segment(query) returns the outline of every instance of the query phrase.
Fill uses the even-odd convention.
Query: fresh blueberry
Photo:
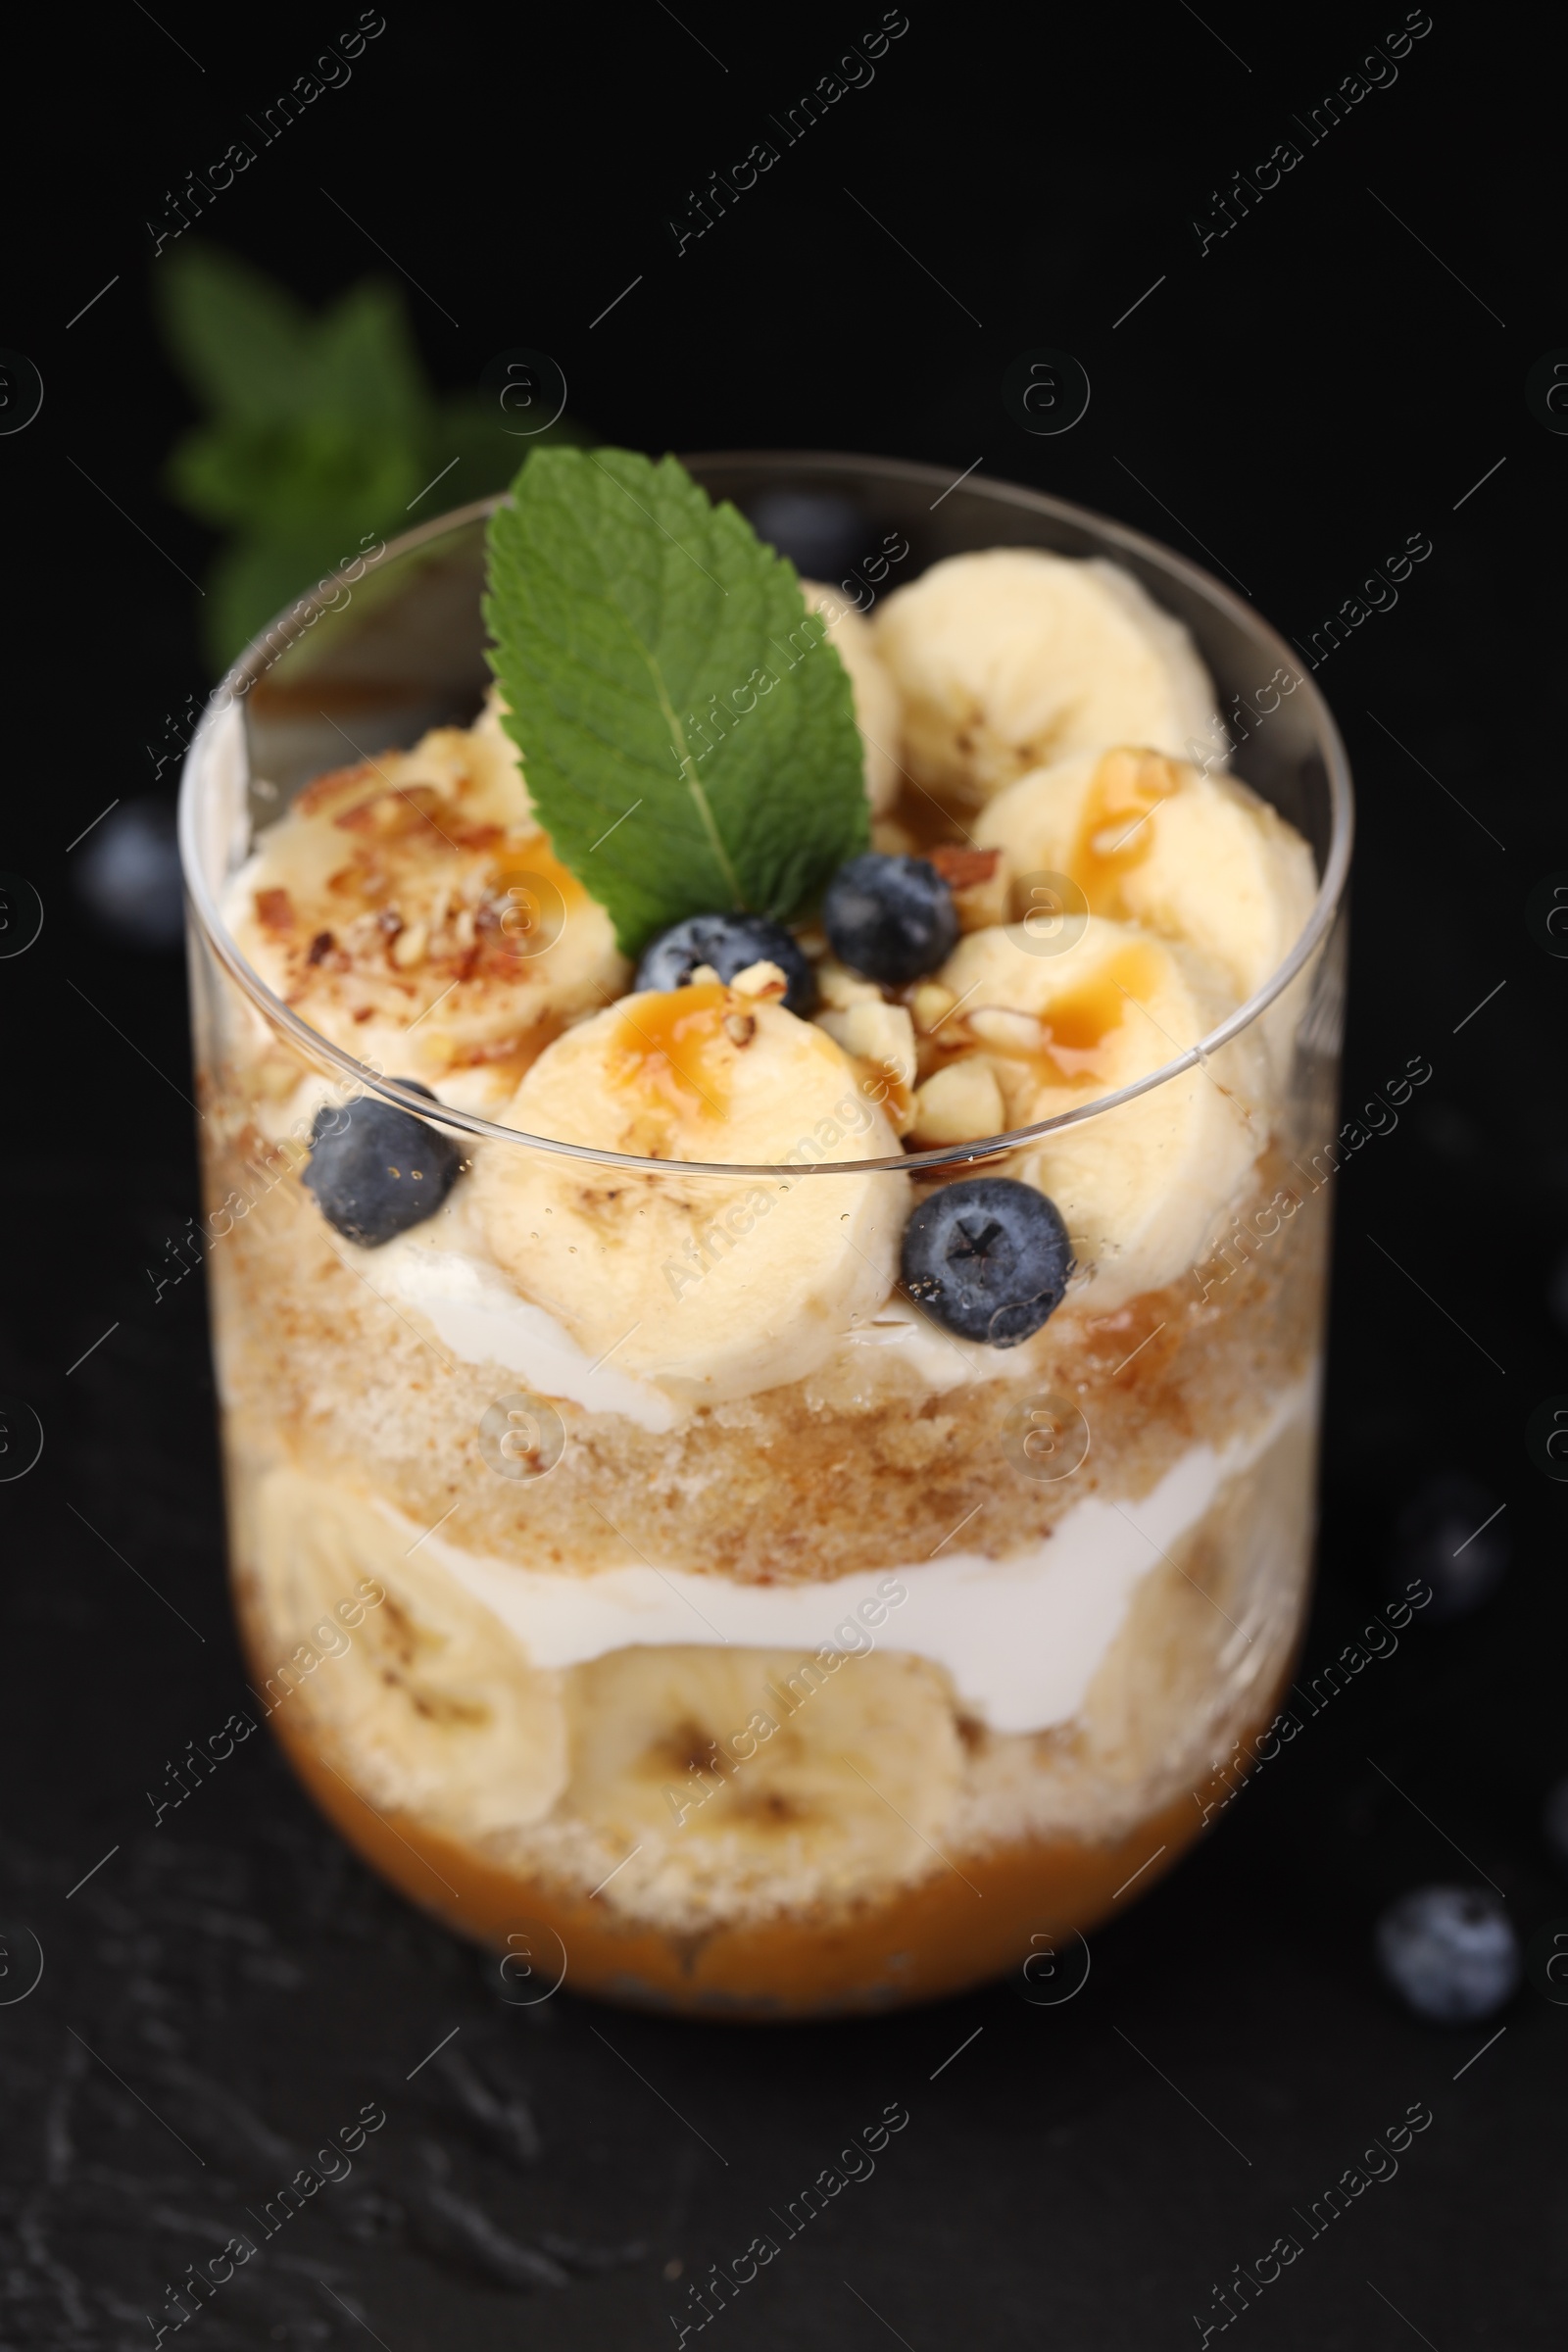
[[[302,1178],[328,1223],[344,1237],[366,1248],[377,1247],[430,1217],[441,1206],[463,1164],[464,1154],[453,1141],[416,1116],[376,1098],[366,1097],[339,1110],[323,1104],[313,1123],[311,1160]],[[396,1082],[435,1102],[429,1088],[404,1077]]]
[[[1031,1186],[1001,1176],[948,1183],[924,1200],[909,1218],[903,1237],[901,1270],[904,1289],[938,1322],[959,1337],[1000,1347],[1015,1346],[1042,1326],[1062,1299],[1074,1259],[1064,1224],[1054,1202]]]
[[[115,938],[138,949],[155,950],[176,947],[184,933],[184,898],[172,808],[151,796],[124,801],[94,827],[75,863],[75,885],[91,915]]]
[[[842,865],[829,884],[822,900],[822,922],[835,956],[850,968],[877,982],[899,986],[930,972],[946,960],[956,945],[960,931],[950,889],[932,864],[921,858],[866,853]]]
[[[795,487],[765,490],[748,506],[749,518],[758,536],[795,564],[800,574],[814,580],[831,581],[856,564],[876,542],[871,526],[856,506],[837,493]]]
[[[1437,1886],[1417,1889],[1397,1899],[1381,1916],[1374,1936],[1377,1960],[1387,1982],[1417,2015],[1437,2023],[1463,2024],[1486,2019],[1510,1998],[1520,1982],[1521,1966],[1517,1937],[1500,1899],[1478,1888]]]
[[[644,951],[633,985],[637,991],[665,991],[687,985],[695,968],[707,963],[726,982],[758,960],[771,960],[784,972],[788,985],[783,1002],[787,1009],[806,1018],[816,1004],[815,972],[792,934],[783,925],[766,917],[744,912],[716,912],[686,917],[657,936]]]
[[[1391,1597],[1409,1598],[1412,1587],[1430,1589],[1432,1599],[1420,1612],[1425,1622],[1446,1622],[1468,1614],[1490,1596],[1508,1569],[1512,1548],[1504,1508],[1498,1496],[1464,1473],[1446,1473],[1430,1480],[1410,1497],[1396,1521],[1393,1545],[1381,1579]]]

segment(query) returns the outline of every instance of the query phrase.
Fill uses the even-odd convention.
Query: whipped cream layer
[[[495,1364],[516,1374],[537,1394],[577,1403],[593,1411],[619,1414],[654,1434],[663,1434],[688,1419],[696,1408],[692,1399],[673,1396],[656,1380],[625,1372],[611,1358],[592,1359],[572,1337],[561,1317],[523,1295],[486,1251],[464,1180],[434,1219],[373,1251],[345,1245],[342,1253],[363,1267],[372,1286],[429,1322],[445,1351],[473,1364]],[[912,1369],[923,1385],[939,1393],[966,1383],[1032,1375],[1033,1357],[1027,1349],[1001,1350],[958,1341],[895,1294],[838,1332],[829,1352],[852,1350],[855,1364],[872,1378],[894,1360]]]
[[[538,1394],[570,1400],[596,1411],[620,1414],[655,1434],[665,1433],[686,1418],[691,1408],[675,1401],[654,1383],[622,1372],[607,1360],[594,1361],[549,1310],[523,1298],[497,1266],[481,1257],[454,1250],[426,1247],[407,1235],[375,1253],[383,1281],[403,1302],[422,1313],[446,1348],[469,1363],[494,1363],[521,1376]]]
[[[1290,1426],[1315,1416],[1318,1374],[1313,1372],[1278,1395],[1262,1424],[1227,1446],[1193,1446],[1144,1498],[1120,1502],[1089,1494],[1062,1518],[1046,1542],[999,1560],[968,1550],[819,1584],[761,1586],[639,1563],[578,1577],[541,1572],[464,1549],[433,1534],[419,1544],[518,1640],[536,1668],[563,1669],[630,1645],[733,1643],[750,1648],[860,1650],[876,1644],[919,1655],[947,1669],[962,1704],[998,1733],[1030,1733],[1069,1721],[1077,1714],[1141,1580],[1200,1522],[1227,1482],[1250,1469]],[[374,1507],[414,1543],[420,1530],[379,1498]]]

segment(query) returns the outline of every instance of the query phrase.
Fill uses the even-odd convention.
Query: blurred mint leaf
[[[530,795],[559,856],[612,915],[622,951],[635,956],[652,934],[686,915],[733,906],[789,918],[809,904],[838,865],[866,846],[869,824],[850,679],[818,617],[807,612],[794,566],[763,544],[732,504],[713,505],[673,457],[656,463],[626,450],[532,452],[489,527],[486,618],[495,642],[490,658],[511,712],[505,724],[521,751]]]
[[[320,319],[316,328],[313,382],[309,404],[312,415],[336,415],[366,425],[380,423],[391,431],[416,436],[429,433],[431,405],[400,290],[369,280],[346,293]]]
[[[273,540],[332,546],[344,526],[368,515],[372,529],[419,490],[420,440],[320,412],[280,426],[222,421],[196,430],[173,452],[167,474],[172,488],[187,510],[213,524],[237,526]],[[346,548],[337,548],[326,562],[342,562],[367,522],[359,520]]]
[[[308,315],[291,294],[237,259],[197,243],[173,254],[155,279],[167,339],[192,387],[209,408],[265,422],[295,412],[304,403],[313,327]]]
[[[217,562],[203,616],[213,660],[224,665],[279,610],[363,550],[365,544],[505,487],[517,464],[518,444],[474,395],[438,400],[423,375],[400,288],[366,280],[314,316],[286,290],[233,255],[193,243],[161,262],[155,282],[170,348],[207,414],[174,447],[165,475],[170,493],[186,512],[232,536]],[[581,430],[564,419],[540,440],[582,440]]]
[[[437,443],[445,458],[457,457],[461,462],[441,487],[440,507],[450,508],[510,486],[523,454],[532,449],[552,446],[592,447],[598,438],[566,414],[527,441],[510,434],[502,426],[498,403],[466,394],[451,397],[440,407]]]

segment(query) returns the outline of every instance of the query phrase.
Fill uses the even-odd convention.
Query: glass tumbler
[[[1290,1672],[1307,1599],[1343,963],[1350,785],[1332,718],[1282,640],[1222,585],[1137,533],[1044,495],[901,463],[815,454],[699,457],[696,479],[774,531],[779,514],[824,517],[847,598],[863,606],[946,555],[1006,545],[1111,559],[1191,631],[1229,729],[1188,756],[1223,759],[1311,845],[1319,889],[1303,933],[1265,985],[1201,1042],[1119,1092],[1000,1140],[863,1160],[790,1151],[768,1166],[704,1165],[588,1151],[438,1103],[316,1033],[247,963],[223,911],[236,872],[313,777],[476,715],[487,681],[480,617],[485,507],[437,519],[302,600],[229,672],[189,751],[181,806],[212,1301],[235,1600],[258,1706],[321,1810],[407,1897],[493,1950],[508,1998],[542,1999],[560,1983],[621,2003],[754,2020],[863,2011],[938,1997],[1054,1951],[1152,1885],[1200,1834],[1226,1764],[1263,1739]],[[791,1229],[884,1235],[935,1188],[1100,1126],[1102,1133],[1266,1068],[1253,1164],[1179,1278],[1098,1312],[1092,1285],[1016,1348],[961,1348],[891,1288],[834,1334],[785,1324],[772,1383],[736,1394],[711,1372],[784,1294]],[[658,1316],[667,1380],[638,1372],[644,1340],[575,1341],[476,1258],[458,1211],[481,1182],[538,1203],[613,1203],[623,1234],[695,1240]],[[386,1251],[342,1240],[304,1184],[316,1135],[375,1100],[417,1114],[464,1168],[446,1211]],[[541,953],[572,919],[574,887],[543,853],[523,895]],[[1061,906],[1033,922],[1044,954],[1071,948]]]

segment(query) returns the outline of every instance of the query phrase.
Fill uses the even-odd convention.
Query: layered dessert
[[[1298,1635],[1309,1552],[1324,1226],[1321,1197],[1294,1171],[1321,1068],[1299,1046],[1312,964],[1218,1049],[1204,1043],[1288,963],[1318,891],[1308,846],[1214,756],[1213,691],[1188,634],[1114,565],[1016,548],[947,559],[864,616],[774,557],[666,461],[539,452],[498,520],[490,612],[497,681],[476,720],[316,778],[230,874],[223,921],[256,985],[225,977],[203,1082],[235,1579],[259,1697],[322,1804],[414,1898],[492,1942],[558,1937],[568,1982],[626,2000],[769,2016],[922,1998],[1020,1962],[1034,1935],[1089,1925],[1138,1873],[1140,1891],[1197,1832],[1213,1767],[1268,1714]],[[588,466],[660,521],[676,552],[609,533]],[[687,692],[722,636],[729,692]],[[667,613],[693,593],[709,606],[683,621],[681,675]],[[314,1056],[277,1006],[340,1052]]]

